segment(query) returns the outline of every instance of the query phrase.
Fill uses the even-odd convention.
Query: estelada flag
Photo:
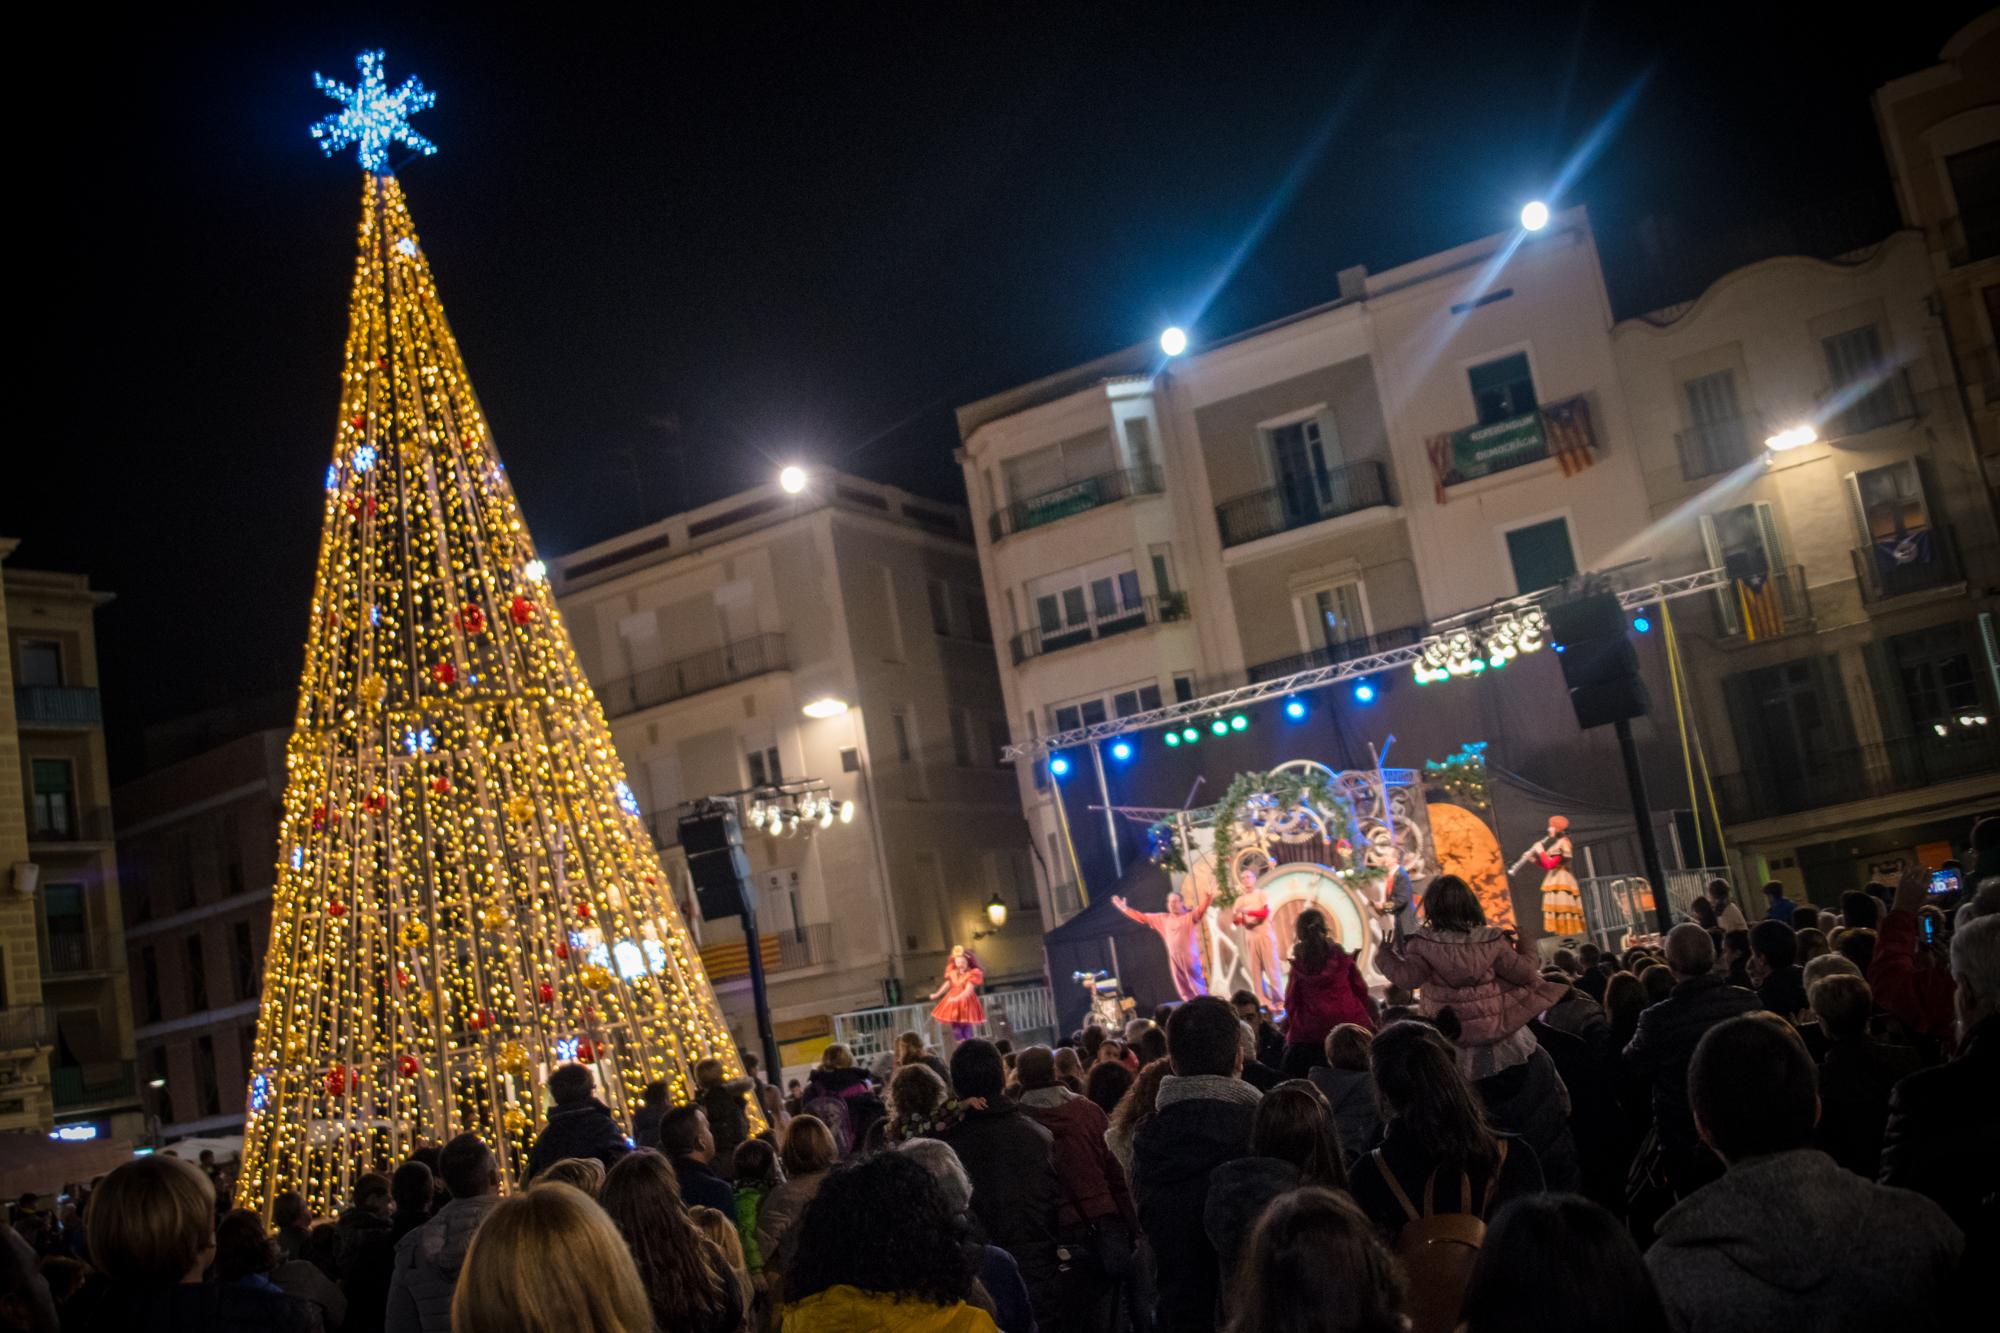
[[[1735,584],[1745,636],[1752,641],[1776,636],[1783,631],[1783,613],[1776,578],[1768,573],[1735,579]]]
[[[1587,397],[1580,396],[1542,408],[1543,423],[1550,453],[1558,462],[1564,477],[1573,476],[1594,464],[1594,431]]]

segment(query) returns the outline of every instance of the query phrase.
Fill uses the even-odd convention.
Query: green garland
[[[1490,781],[1484,754],[1486,742],[1470,742],[1441,761],[1427,760],[1424,766],[1427,780],[1453,799],[1477,809],[1491,809]]]
[[[1246,806],[1256,797],[1269,796],[1281,811],[1308,805],[1325,819],[1329,842],[1345,841],[1358,848],[1361,840],[1349,803],[1336,795],[1328,776],[1316,769],[1238,774],[1214,810],[1214,852],[1217,878],[1217,903],[1227,907],[1238,895],[1234,879],[1226,874],[1233,852],[1237,828]],[[1356,870],[1356,875],[1379,875],[1379,871]]]

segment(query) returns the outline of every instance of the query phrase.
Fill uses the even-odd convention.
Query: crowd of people
[[[1965,1270],[2000,1234],[2000,874],[1938,904],[1920,872],[1817,913],[1774,893],[1754,924],[1724,883],[1662,940],[1611,957],[1588,945],[1556,951],[1546,966],[1486,919],[1468,886],[1446,875],[1427,888],[1421,927],[1376,953],[1392,989],[1380,1004],[1311,911],[1302,917],[1283,1011],[1273,1016],[1251,993],[1189,999],[1115,1033],[1089,1027],[1051,1048],[964,1039],[943,1058],[910,1032],[870,1071],[838,1044],[788,1093],[704,1060],[685,1105],[652,1087],[629,1125],[600,1102],[590,1068],[564,1064],[547,1079],[552,1106],[519,1188],[503,1197],[495,1152],[469,1133],[357,1182],[337,1218],[314,1219],[296,1193],[277,1198],[271,1224],[228,1205],[208,1170],[162,1154],[135,1160],[94,1183],[75,1214],[9,1230],[0,1327],[39,1330],[276,1330],[329,1333],[1168,1333],[1225,1328],[1232,1333],[1484,1333],[1569,1326],[1639,1330],[1943,1328],[1970,1321]]]

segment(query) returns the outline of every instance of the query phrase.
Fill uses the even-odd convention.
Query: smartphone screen
[[[1934,896],[1956,893],[1960,887],[1960,879],[1958,871],[1947,869],[1939,869],[1931,872],[1929,893]]]

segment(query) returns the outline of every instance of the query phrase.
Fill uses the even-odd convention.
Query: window
[[[1538,403],[1526,352],[1517,352],[1468,368],[1468,376],[1478,424],[1484,425],[1519,417],[1535,410]]]
[[[40,639],[22,639],[19,644],[19,673],[17,684],[24,686],[59,686],[63,684],[62,655],[61,645],[56,641]]]
[[[1864,535],[1871,541],[1880,541],[1927,529],[1930,525],[1924,490],[1913,459],[1854,473],[1855,498]]]
[[[257,968],[253,945],[251,924],[247,921],[238,921],[233,924],[231,936],[232,962],[238,999],[249,1000],[257,998],[258,990]]]
[[[1833,429],[1843,435],[1872,430],[1910,416],[1909,398],[1902,390],[1902,381],[1883,354],[1877,326],[1870,324],[1821,339],[1835,406],[1838,410]]]
[[[974,716],[969,710],[957,709],[952,714],[952,731],[955,764],[963,768],[974,767],[978,742],[977,733],[978,725]]]
[[[198,1038],[196,1045],[196,1081],[203,1100],[203,1114],[209,1116],[219,1115],[221,1109],[213,1035],[204,1035]]]
[[[32,762],[32,798],[31,817],[33,836],[47,838],[66,839],[78,836],[73,766],[69,760],[36,758]]]
[[[1176,590],[1173,574],[1170,546],[1163,544],[1151,546],[1149,553],[1155,593],[1163,598],[1171,594]]]
[[[1195,698],[1195,680],[1191,674],[1181,673],[1173,676],[1172,681],[1173,694],[1176,702],[1186,702]]]
[[[879,566],[882,601],[887,619],[885,641],[883,645],[884,661],[904,661],[904,653],[901,618],[897,602],[897,590],[894,570],[886,565]]]
[[[185,937],[184,944],[187,995],[190,1009],[193,1013],[209,1009],[209,1001],[204,958],[200,936],[196,934]]]
[[[964,607],[966,618],[966,637],[982,642],[992,642],[992,632],[987,603],[983,593],[968,590],[964,595]]]
[[[1991,143],[1946,157],[1945,164],[1958,210],[1960,247],[1950,255],[1954,265],[1973,262],[2000,254],[2000,143]]]
[[[1312,650],[1322,647],[1334,648],[1365,641],[1369,632],[1361,583],[1357,580],[1348,580],[1306,593],[1302,598],[1307,628],[1307,649]]]
[[[1505,535],[1507,548],[1515,579],[1517,593],[1524,594],[1555,586],[1576,573],[1577,568],[1566,519],[1558,518],[1509,530]]]
[[[746,755],[751,787],[773,787],[781,785],[784,781],[777,748],[773,746],[752,750]]]
[[[842,771],[851,773],[860,771],[860,761],[857,747],[844,747],[839,751]]]
[[[929,609],[934,633],[947,637],[953,635],[952,592],[951,585],[942,579],[932,578],[928,580]]]
[[[1147,684],[1118,692],[1113,695],[1113,710],[1118,717],[1122,718],[1162,708],[1161,690],[1157,684]]]
[[[147,1023],[158,1022],[162,1016],[162,1008],[157,953],[153,946],[149,945],[142,948],[140,953],[142,1021]]]
[[[1115,467],[1111,436],[1107,430],[1069,440],[1006,461],[1003,465],[1009,500],[1017,503],[1063,490],[1087,479],[1112,472]]]
[[[1740,409],[1734,370],[1726,369],[1685,381],[1682,386],[1687,407],[1689,427],[1682,452],[1683,473],[1687,478],[1694,479],[1733,469],[1751,456],[1751,430]]]
[[[1152,469],[1154,462],[1149,421],[1143,415],[1126,418],[1124,425],[1128,457],[1133,468]]]
[[[1945,625],[1894,637],[1890,646],[1902,698],[1918,740],[1980,741],[1984,726],[1962,727],[1958,719],[1985,714],[1970,648],[1962,631],[1957,625]]]
[[[1028,594],[1034,605],[1036,626],[1042,637],[1041,648],[1045,652],[1145,624],[1145,603],[1138,574],[1128,554],[1039,579],[1029,585]]]
[[[990,761],[995,767],[1005,770],[1012,767],[1011,762],[1004,757],[1004,751],[1011,740],[1009,727],[1004,717],[995,717],[987,718],[986,733]]]
[[[1726,678],[1724,683],[1746,769],[1761,784],[1805,784],[1829,766],[1839,749],[1844,720],[1839,678],[1829,659],[1804,658]]]
[[[1763,501],[1726,508],[1701,518],[1702,532],[1709,563],[1722,566],[1730,582],[1716,591],[1717,603],[1725,631],[1732,634],[1742,632],[1742,596],[1736,584],[1747,581],[1751,593],[1762,594],[1764,579],[1785,565],[1771,504]],[[1785,596],[1782,583],[1778,595]]]
[[[1333,480],[1329,470],[1329,457],[1338,462],[1337,440],[1333,438],[1333,418],[1326,414],[1266,430],[1278,488],[1288,522],[1296,523],[1317,518],[1332,499]]]
[[[1069,732],[1107,721],[1108,714],[1105,702],[1101,697],[1057,706],[1051,712],[1053,731],[1059,733]]]
[[[48,948],[49,970],[56,973],[74,973],[92,970],[93,962],[84,890],[80,882],[47,883],[42,892],[44,922]]]
[[[245,892],[245,882],[240,833],[236,808],[226,807],[221,811],[218,821],[218,851],[223,867],[227,896],[234,897]]]

